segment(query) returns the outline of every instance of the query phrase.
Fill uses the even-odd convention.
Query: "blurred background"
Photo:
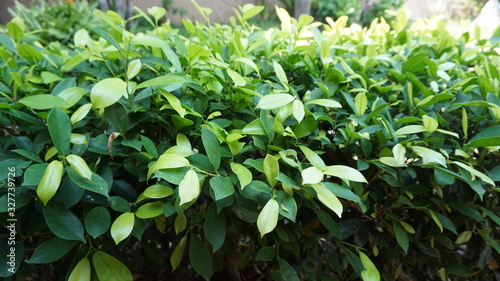
[[[257,20],[260,26],[267,27],[276,25],[278,20],[274,12],[274,6],[277,5],[288,10],[290,14],[295,16],[305,13],[314,16],[317,21],[324,21],[327,16],[335,19],[342,15],[348,15],[351,23],[355,23],[365,26],[369,25],[375,18],[388,16],[385,10],[396,10],[405,9],[412,19],[427,17],[438,15],[447,19],[459,26],[478,24],[481,28],[496,27],[500,22],[500,5],[498,0],[198,0],[197,3],[202,7],[206,7],[212,10],[210,17],[211,21],[225,23],[229,22],[229,18],[234,15],[233,8],[248,3],[267,6],[269,12],[261,14]],[[19,16],[23,8],[30,7],[37,7],[42,12],[49,8],[49,4],[66,5],[74,5],[74,1],[80,2],[87,1],[86,5],[98,7],[103,10],[112,9],[127,17],[134,13],[133,7],[136,6],[145,11],[150,7],[155,5],[164,7],[167,11],[167,17],[173,24],[180,24],[182,18],[201,21],[203,20],[190,0],[18,0],[17,5],[15,0],[0,0],[0,24],[4,24],[12,18],[13,14]],[[44,17],[41,15],[31,15],[35,17]]]

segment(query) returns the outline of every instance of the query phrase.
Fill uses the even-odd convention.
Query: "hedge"
[[[114,12],[93,11],[105,28],[91,27],[78,30],[68,44],[38,42],[36,33],[25,33],[19,19],[6,24],[6,34],[0,34],[0,119],[2,123],[0,173],[4,185],[0,193],[0,222],[16,232],[1,233],[0,275],[8,280],[27,277],[50,280],[152,280],[168,270],[187,279],[241,280],[241,272],[252,272],[274,280],[460,280],[492,280],[500,259],[499,231],[500,129],[499,36],[481,40],[480,30],[455,37],[446,31],[444,22],[424,20],[411,24],[402,12],[390,22],[375,20],[368,29],[348,24],[346,16],[320,23],[305,15],[296,20],[283,9],[276,8],[282,27],[263,30],[246,22],[264,8],[251,5],[241,6],[229,24],[209,24],[209,10],[196,5],[207,23],[182,20],[188,34],[182,35],[168,23],[158,23],[165,13],[158,6],[137,14],[151,24],[146,33],[135,33],[126,29],[126,22]]]

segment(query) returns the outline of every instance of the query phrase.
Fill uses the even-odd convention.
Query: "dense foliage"
[[[0,34],[0,118],[2,133],[0,137],[0,177],[5,186],[0,189],[0,222],[8,226],[8,217],[16,217],[15,266],[8,263],[12,247],[4,242],[0,245],[0,276],[10,278],[14,269],[19,279],[30,277],[52,280],[128,280],[155,280],[166,271],[176,270],[177,276],[239,280],[239,269],[267,275],[274,280],[446,280],[461,276],[470,280],[491,280],[500,258],[499,233],[499,193],[500,99],[498,38],[480,39],[479,31],[454,38],[445,30],[443,22],[420,21],[410,26],[403,12],[392,22],[374,21],[369,28],[346,26],[347,16],[317,24],[310,15],[292,19],[284,9],[277,9],[282,28],[262,30],[246,22],[263,8],[246,5],[238,12],[230,25],[183,22],[189,35],[185,37],[166,23],[157,25],[165,10],[149,8],[150,31],[136,34],[126,30],[124,21],[114,12],[93,11],[107,27],[80,29],[67,45],[28,40],[22,25],[12,21],[7,26],[8,34]],[[209,10],[197,7],[207,21]],[[15,211],[8,206],[15,194]],[[10,235],[1,233],[2,242]]]

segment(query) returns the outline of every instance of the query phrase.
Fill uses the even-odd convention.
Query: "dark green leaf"
[[[61,110],[56,107],[49,112],[47,122],[47,127],[48,125],[50,135],[55,147],[57,148],[59,155],[64,156],[68,155],[70,150],[71,130],[71,122],[69,116]]]
[[[285,260],[282,258],[280,258],[279,263],[280,271],[282,276],[284,280],[289,281],[300,281],[300,280],[297,273],[293,267]]]
[[[209,281],[212,274],[212,256],[205,245],[198,237],[197,235],[192,232],[190,236],[189,255],[191,264],[196,272],[202,276],[205,280]]]
[[[215,253],[223,244],[225,240],[226,232],[226,224],[223,212],[218,215],[216,207],[213,203],[208,207],[204,223],[204,229],[205,235],[212,246],[212,251]]]
[[[53,233],[60,238],[68,240],[79,240],[85,243],[84,234],[84,229],[82,223],[76,215],[53,203],[48,203],[43,209],[43,213],[46,222],[48,226]]]
[[[87,231],[94,239],[106,232],[110,228],[111,224],[111,217],[108,210],[106,208],[98,206],[94,208],[86,215],[84,223]]]
[[[202,128],[201,133],[203,145],[207,154],[207,155],[215,169],[216,171],[220,166],[221,157],[220,144],[216,136],[210,129],[206,128]]]
[[[39,264],[50,263],[58,260],[70,251],[78,242],[74,240],[67,240],[56,237],[49,240],[45,241],[38,246],[31,257],[27,262],[32,263]]]
[[[234,192],[234,186],[232,182],[229,178],[220,176],[216,177],[214,177],[210,179],[210,184],[211,190],[214,194],[214,201],[218,201],[232,195]]]

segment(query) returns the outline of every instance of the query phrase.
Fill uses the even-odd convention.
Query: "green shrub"
[[[29,8],[20,2],[16,1],[14,7],[8,9],[10,14],[14,17],[23,21],[26,34],[32,33],[40,42],[45,44],[56,41],[66,44],[73,38],[75,32],[80,29],[85,28],[90,25],[97,27],[99,23],[98,19],[92,15],[92,11],[97,7],[97,2],[90,4],[85,0],[76,0],[74,4],[67,1],[58,1],[52,4],[48,4],[45,0],[36,0]]]
[[[94,12],[108,27],[77,30],[69,52],[57,44],[27,43],[22,28],[13,21],[7,25],[9,34],[0,34],[0,100],[2,128],[0,174],[5,185],[0,192],[1,223],[10,226],[9,216],[16,218],[15,269],[8,264],[11,246],[4,242],[0,247],[0,276],[9,278],[16,269],[18,278],[86,280],[132,280],[132,275],[151,281],[168,271],[194,281],[196,274],[207,280],[236,280],[240,272],[269,275],[274,280],[390,280],[407,277],[416,280],[492,280],[494,265],[499,262],[499,192],[500,100],[498,37],[483,41],[465,32],[459,39],[449,35],[442,22],[418,22],[411,27],[402,13],[393,23],[375,22],[367,29],[346,26],[347,17],[316,24],[309,15],[294,21],[283,9],[276,10],[282,22],[281,29],[262,30],[246,22],[263,8],[245,5],[229,25],[183,22],[190,36],[184,37],[166,23],[158,26],[145,15],[152,27],[148,32],[135,34],[124,29],[126,23],[113,12]],[[210,10],[198,8],[206,19]],[[8,204],[15,194],[15,210]],[[11,235],[1,233],[3,242]]]

